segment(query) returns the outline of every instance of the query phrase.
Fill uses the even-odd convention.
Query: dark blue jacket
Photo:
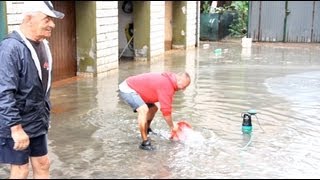
[[[44,40],[49,63],[49,69],[48,88],[44,89],[42,85],[41,72],[40,64],[37,56],[31,44],[18,29],[7,36],[0,44],[0,137],[4,137],[11,138],[11,132],[10,127],[19,124],[21,124],[24,130],[29,136],[30,138],[45,134],[48,132],[50,117],[50,112],[51,106],[49,97],[50,93],[52,62],[52,56],[48,45],[48,41]]]

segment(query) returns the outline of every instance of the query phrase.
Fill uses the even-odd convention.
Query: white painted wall
[[[187,1],[186,21],[186,49],[195,47],[196,43],[197,27],[198,23],[197,25],[197,1]]]
[[[150,57],[157,56],[164,53],[165,29],[165,1],[150,1],[150,50]]]
[[[118,10],[118,1],[96,1],[96,7],[97,11],[96,18],[97,18],[96,22],[97,36],[97,74],[103,73],[113,69],[117,69],[118,67]]]
[[[7,20],[8,28],[8,33],[10,33],[14,30],[19,28],[19,24],[21,23],[22,19],[22,7],[24,3],[24,1],[6,1]]]

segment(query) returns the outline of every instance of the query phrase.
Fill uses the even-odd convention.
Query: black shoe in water
[[[151,143],[149,139],[144,141],[140,144],[139,148],[145,150],[154,150],[155,149],[151,144]]]
[[[152,133],[153,135],[154,133],[151,128],[148,128],[147,133],[148,134]]]

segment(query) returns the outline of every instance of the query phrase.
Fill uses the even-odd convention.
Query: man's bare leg
[[[148,106],[145,104],[136,109],[138,113],[138,119],[139,127],[141,135],[142,140],[145,141],[147,140],[147,120]]]
[[[139,147],[144,150],[151,150],[155,149],[151,146],[151,141],[148,139],[147,134],[147,129],[148,125],[147,118],[149,110],[148,106],[145,104],[137,108],[138,115],[138,119],[139,127],[142,139],[142,142],[140,146]]]
[[[48,155],[43,155],[45,156],[35,157],[31,157],[31,161],[33,170],[33,175],[34,179],[48,179],[50,178],[49,171],[50,165],[50,161]]]
[[[147,134],[149,133],[148,131],[150,128],[151,133],[152,131],[150,127],[152,121],[155,115],[158,110],[158,107],[156,105],[152,105],[154,106],[149,107],[149,110],[147,114]]]
[[[22,165],[11,165],[10,179],[27,179],[29,172],[29,163]]]

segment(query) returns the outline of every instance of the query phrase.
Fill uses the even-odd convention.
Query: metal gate
[[[248,37],[250,37],[255,41],[280,42],[320,42],[320,1],[249,1],[249,8]]]

